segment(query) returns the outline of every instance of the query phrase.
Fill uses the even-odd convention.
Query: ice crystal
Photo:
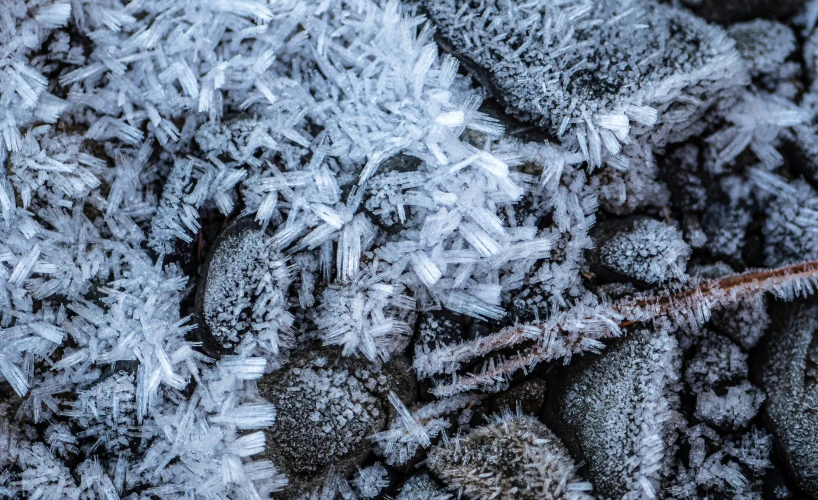
[[[390,484],[387,476],[387,470],[379,463],[363,469],[359,469],[358,473],[353,481],[356,490],[361,498],[376,498],[381,491]]]
[[[445,492],[440,486],[438,486],[435,482],[428,474],[420,474],[412,477],[403,484],[395,500],[449,500],[453,496]]]

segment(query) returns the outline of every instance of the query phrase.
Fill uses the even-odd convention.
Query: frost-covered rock
[[[818,404],[818,387],[816,383],[816,363],[814,350],[815,334],[818,329],[818,306],[812,303],[796,303],[776,306],[772,311],[771,335],[761,352],[759,371],[759,380],[767,396],[767,400],[762,410],[776,443],[776,448],[801,488],[809,495],[818,496],[818,420],[814,410]]]
[[[621,3],[572,1],[557,4],[541,1],[510,5],[492,1],[481,3],[477,8],[459,0],[425,1],[424,6],[437,27],[446,47],[467,63],[512,113],[542,125],[554,135],[576,142],[593,165],[601,165],[604,157],[618,154],[634,128],[639,135],[645,128],[656,127],[650,136],[659,144],[683,139],[699,126],[696,122],[703,112],[745,81],[744,68],[731,40],[721,31],[684,10],[649,1]],[[641,29],[632,29],[636,21]]]
[[[256,346],[274,355],[292,345],[291,327],[294,317],[288,309],[287,291],[292,280],[290,267],[286,259],[272,247],[270,235],[250,220],[238,220],[224,230],[215,241],[203,269],[195,306],[199,317],[199,334],[208,353],[213,356],[245,350]]]
[[[726,337],[705,329],[701,334],[700,340],[691,357],[685,361],[684,380],[696,398],[695,417],[716,428],[734,430],[745,427],[756,415],[765,398],[763,391],[753,385],[747,380],[748,374],[747,354]]]
[[[790,27],[782,23],[763,19],[757,19],[748,22],[733,24],[727,28],[729,36],[735,40],[737,49],[749,65],[751,74],[755,75],[771,73],[779,67],[795,49],[795,35]]]
[[[669,202],[671,192],[665,184],[659,177],[659,173],[653,153],[649,145],[626,145],[623,150],[623,157],[628,159],[628,167],[623,169],[613,168],[604,169],[593,176],[590,181],[591,185],[598,191],[600,207],[610,213],[621,216],[632,214],[637,211],[666,206]]]
[[[685,211],[700,211],[707,207],[707,190],[704,185],[702,177],[700,155],[701,149],[694,144],[686,144],[674,150],[664,157],[659,165],[661,175],[669,186],[673,186],[670,190],[670,200],[676,208]]]
[[[662,222],[643,217],[635,217],[627,219],[615,219],[599,224],[592,233],[597,248],[587,253],[590,268],[604,280],[633,280],[641,284],[653,285],[672,280],[682,280],[686,278],[685,269],[691,250],[677,229]]]
[[[396,231],[403,227],[414,210],[421,210],[427,204],[424,195],[415,188],[423,184],[425,176],[417,170],[422,162],[417,158],[403,154],[399,154],[384,161],[380,166],[377,175],[373,176],[367,184],[367,192],[364,197],[363,207],[385,231]]]
[[[735,259],[741,259],[747,228],[752,220],[752,214],[743,207],[720,203],[715,203],[708,206],[701,219],[701,225],[704,232],[707,236],[706,248],[716,257],[727,257]]]
[[[683,0],[685,4],[689,6],[699,15],[710,21],[725,23],[741,21],[748,21],[756,18],[783,19],[793,15],[805,4],[805,0]]]
[[[396,390],[405,398],[414,397],[412,384],[407,380],[405,365],[380,374],[365,362],[344,357],[336,349],[317,349],[294,354],[284,369],[266,376],[258,382],[259,394],[275,406],[276,412],[275,426],[268,430],[265,455],[282,468],[290,482],[284,494],[292,496],[300,492],[306,492],[321,485],[331,472],[344,477],[352,472],[370,452],[371,444],[368,438],[384,428],[389,410],[386,406],[385,393],[392,389]]]
[[[586,477],[593,483],[595,497],[606,499],[655,497],[662,481],[664,465],[673,433],[671,403],[666,392],[678,375],[675,371],[676,341],[665,333],[654,334],[648,331],[636,331],[606,350],[603,355],[576,360],[550,381],[546,422],[566,444],[572,456],[586,464]]]
[[[686,363],[684,374],[684,380],[696,395],[708,388],[717,387],[721,389],[724,385],[737,380],[746,379],[748,375],[747,355],[737,345],[726,338],[715,333],[706,331],[703,338],[694,354]]]
[[[549,500],[568,499],[590,499],[591,485],[576,478],[574,461],[558,438],[546,427],[534,417],[507,413],[494,417],[489,423],[453,440],[446,445],[433,448],[427,460],[428,468],[454,490],[460,492],[468,498],[483,499],[494,498],[506,500],[517,499],[545,499]]]
[[[818,258],[818,195],[813,188],[803,181],[797,180],[790,183],[780,183],[774,187],[776,195],[767,208],[767,217],[763,226],[765,265],[772,267],[784,265],[802,260],[812,260]]]

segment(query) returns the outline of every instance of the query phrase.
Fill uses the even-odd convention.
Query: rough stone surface
[[[767,400],[762,409],[765,420],[775,438],[776,449],[803,491],[814,497],[818,497],[818,352],[815,340],[818,329],[818,306],[814,303],[795,303],[775,306],[772,313],[771,332],[768,343],[760,348],[759,372],[761,385],[767,395]]]
[[[391,389],[404,398],[413,396],[413,387],[407,381],[408,363],[386,366],[378,374],[367,362],[341,356],[339,351],[334,349],[317,349],[296,353],[285,368],[261,379],[259,383],[259,394],[275,406],[277,414],[274,426],[267,431],[266,455],[285,471],[291,482],[283,494],[292,496],[312,489],[323,483],[330,470],[343,476],[350,474],[368,454],[371,447],[368,437],[384,428],[389,410],[385,396]]]

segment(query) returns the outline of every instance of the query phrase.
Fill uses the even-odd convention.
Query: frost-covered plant
[[[546,427],[533,417],[507,412],[492,417],[488,423],[433,449],[427,460],[429,468],[453,490],[470,498],[527,499],[590,499],[591,485],[575,478],[575,464],[560,440]]]

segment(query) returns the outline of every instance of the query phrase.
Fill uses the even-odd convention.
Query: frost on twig
[[[818,283],[818,261],[809,261],[779,268],[753,271],[707,280],[695,280],[679,290],[668,289],[640,294],[611,303],[599,303],[588,297],[586,304],[578,304],[572,309],[555,315],[540,324],[526,324],[507,327],[498,332],[475,340],[442,347],[431,351],[415,364],[428,371],[431,366],[435,373],[455,373],[450,383],[439,384],[431,391],[440,397],[476,389],[496,391],[505,387],[507,377],[518,370],[529,370],[539,363],[560,359],[567,363],[574,354],[603,349],[602,340],[621,336],[621,328],[636,324],[650,324],[664,317],[679,327],[696,328],[708,320],[713,309],[756,299],[768,292],[785,301],[811,294]],[[471,360],[489,355],[499,350],[528,344],[515,355],[507,358],[489,358],[481,372],[464,375],[456,374],[461,365]]]

